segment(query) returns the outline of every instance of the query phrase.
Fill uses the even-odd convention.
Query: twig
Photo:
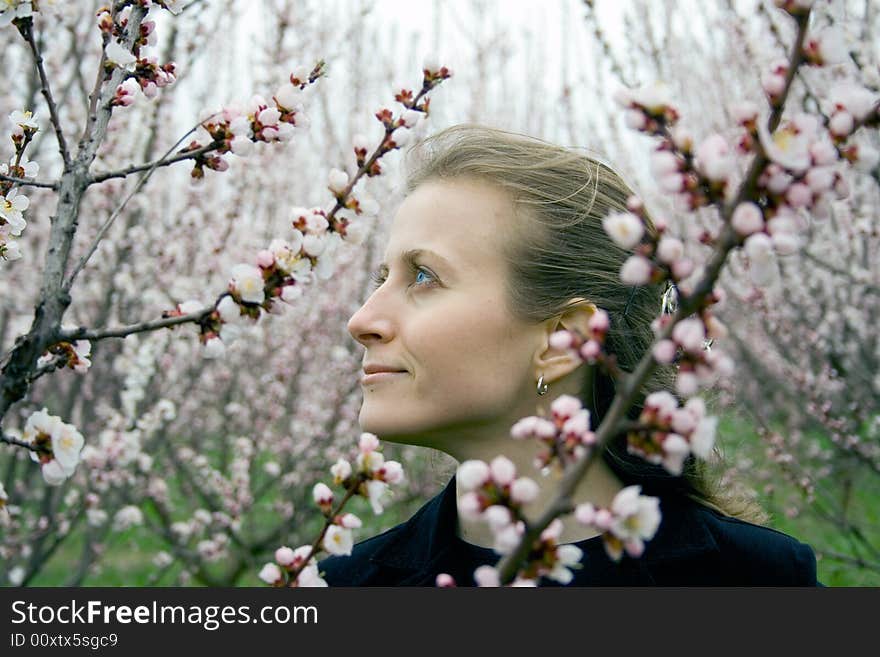
[[[47,182],[21,178],[0,174],[0,180],[9,182],[23,186],[27,186],[45,188],[56,190],[60,187],[58,182]]]
[[[23,447],[32,451],[39,453],[44,452],[48,453],[49,451],[47,448],[31,443],[19,440],[18,439],[9,437],[4,434],[0,433],[0,442],[19,447]]]
[[[87,340],[91,341],[114,337],[125,337],[132,334],[156,330],[190,322],[198,322],[213,311],[215,307],[211,306],[186,315],[160,319],[132,325],[101,329],[90,330],[83,327],[73,330],[60,332],[59,339],[64,341],[77,340]]]
[[[47,76],[44,68],[42,55],[34,39],[33,32],[33,22],[31,18],[27,18],[16,23],[20,33],[30,46],[42,85],[41,90],[48,106],[51,122],[58,141],[59,151],[66,169],[70,168],[71,162],[70,157],[58,114],[57,108],[52,94]]]
[[[867,561],[858,557],[853,557],[849,555],[841,554],[833,551],[822,549],[817,549],[821,556],[853,565],[864,569],[868,569],[880,572],[880,563]]]
[[[172,151],[188,136],[200,125],[198,124],[188,132],[170,149],[166,155],[153,162],[137,165],[133,165],[125,169],[118,170],[107,172],[97,173],[89,178],[89,184],[99,183],[112,178],[125,177],[133,173],[147,170],[151,171],[159,167],[167,166],[174,163],[188,159],[193,159],[212,150],[217,148],[218,144],[214,142],[195,150],[178,153],[171,157],[167,155]]]
[[[191,134],[197,129],[201,122],[199,122],[186,133],[167,151],[165,156],[150,164],[147,171],[140,179],[132,190],[101,226],[90,247],[77,263],[70,275],[61,287],[64,292],[69,292],[76,277],[94,253],[106,233],[127,204],[141,189],[156,169],[168,155],[172,152]],[[199,150],[206,151],[217,147],[213,142]],[[177,159],[188,159],[195,156],[193,152]]]

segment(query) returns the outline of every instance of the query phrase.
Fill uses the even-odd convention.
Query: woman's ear
[[[570,301],[568,305],[575,304],[562,314],[545,321],[542,326],[541,343],[535,355],[534,363],[536,370],[536,378],[542,374],[546,382],[550,383],[565,376],[584,363],[578,354],[569,350],[561,350],[551,347],[549,343],[550,337],[554,332],[562,330],[571,330],[579,332],[584,337],[588,336],[589,331],[588,326],[589,320],[597,310],[597,306],[583,298],[575,298]]]

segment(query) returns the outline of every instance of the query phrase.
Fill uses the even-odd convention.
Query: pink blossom
[[[376,435],[368,432],[363,432],[360,437],[358,446],[361,453],[367,453],[379,449],[379,440]]]
[[[626,249],[630,249],[639,243],[644,233],[644,225],[641,219],[637,216],[628,212],[615,212],[605,217],[602,221],[604,229],[615,243],[622,248]]]
[[[338,524],[342,527],[348,529],[353,529],[362,527],[362,522],[359,517],[352,513],[347,513],[338,518]]]
[[[258,252],[256,257],[256,261],[258,266],[264,268],[268,268],[274,265],[275,260],[274,255],[271,250],[263,249]]]
[[[540,491],[538,484],[533,480],[527,477],[519,477],[512,483],[510,491],[511,499],[520,504],[526,504],[530,503],[536,499]]]
[[[333,466],[331,466],[330,471],[334,478],[334,483],[340,484],[351,476],[352,472],[352,466],[345,458],[339,458]]]
[[[505,456],[497,456],[492,461],[489,466],[491,477],[496,484],[502,486],[506,486],[513,482],[516,474],[516,468],[513,462]]]
[[[626,261],[621,268],[620,275],[622,282],[627,285],[642,285],[647,284],[650,280],[653,268],[652,263],[644,257],[639,255],[632,255]]]
[[[582,409],[567,419],[564,423],[562,429],[563,436],[573,436],[577,438],[589,431],[590,425],[590,413],[588,409]]]
[[[835,27],[829,27],[820,31],[814,36],[808,39],[804,46],[805,53],[814,62],[821,65],[836,65],[846,62],[849,58],[849,52],[842,31]]]
[[[280,569],[276,563],[266,563],[260,571],[258,577],[268,584],[273,585],[281,581],[282,579],[282,574]]]
[[[254,142],[248,137],[239,135],[234,137],[230,142],[230,150],[236,155],[240,157],[245,157],[251,154],[254,149]]]
[[[718,134],[714,134],[706,138],[696,149],[696,165],[699,171],[710,180],[720,182],[726,180],[733,171],[734,163],[729,146],[724,138]]]
[[[654,347],[652,353],[654,357],[659,363],[666,364],[672,363],[677,353],[677,346],[673,340],[665,339],[658,342]]]
[[[280,297],[285,303],[292,304],[302,296],[303,292],[302,287],[297,285],[287,285],[282,287]]]
[[[327,507],[332,504],[334,497],[332,490],[327,485],[322,482],[318,482],[313,488],[313,500],[321,507]]]
[[[497,530],[494,534],[494,540],[493,549],[500,554],[509,554],[516,548],[520,541],[522,536],[522,522],[515,524],[509,524]]]
[[[289,111],[293,110],[302,103],[303,92],[296,86],[288,82],[281,85],[276,92],[274,96],[274,100],[280,108]]]
[[[684,246],[680,239],[667,236],[663,236],[658,244],[656,255],[659,260],[664,263],[670,264],[682,258],[684,254]]]
[[[600,509],[596,511],[593,521],[593,526],[602,531],[608,531],[614,522],[614,515],[607,509]]]
[[[551,411],[554,418],[563,421],[577,414],[583,407],[582,402],[576,396],[564,394],[556,398],[551,404]]]
[[[400,484],[404,479],[404,473],[401,463],[391,460],[390,461],[386,461],[382,467],[382,474],[384,481],[390,484]]]
[[[792,207],[796,208],[809,206],[812,201],[812,192],[809,186],[803,183],[793,183],[788,189],[786,193],[786,202]]]
[[[482,507],[479,496],[476,492],[471,491],[465,493],[458,498],[457,506],[459,514],[462,518],[473,520],[482,518]]]
[[[286,546],[278,548],[275,552],[275,559],[278,564],[282,566],[290,566],[294,562],[295,556],[294,550]]]
[[[690,452],[690,447],[688,442],[681,436],[671,432],[663,441],[662,446],[664,454],[662,463],[664,468],[673,475],[681,475],[684,462]]]
[[[655,178],[659,179],[667,175],[678,172],[683,164],[681,159],[668,150],[657,150],[652,153],[650,163],[652,172]]]
[[[677,323],[672,332],[672,338],[685,350],[694,353],[701,351],[703,347],[703,343],[705,339],[705,328],[701,319],[691,318],[687,318]]]
[[[582,503],[576,507],[574,514],[575,519],[580,523],[587,526],[592,526],[596,517],[596,509],[591,503]]]
[[[693,372],[681,371],[677,374],[675,382],[676,390],[682,397],[688,397],[696,393],[698,389],[698,380],[696,376]]]
[[[664,176],[658,180],[660,187],[665,191],[671,193],[678,193],[683,191],[685,180],[684,176],[678,173],[673,173]]]
[[[383,509],[382,499],[386,493],[388,485],[382,481],[376,479],[366,482],[367,493],[368,499],[371,505],[374,514],[378,515],[382,513]]]
[[[763,215],[761,210],[755,203],[749,202],[743,202],[738,205],[734,211],[731,218],[731,224],[740,236],[748,236],[763,229],[764,223]]]
[[[334,168],[330,170],[328,177],[328,185],[331,191],[337,194],[341,194],[348,184],[348,176],[344,171]]]
[[[498,532],[512,523],[513,517],[510,510],[506,507],[502,505],[491,505],[484,510],[483,517],[489,525],[493,532]]]
[[[746,100],[735,103],[731,107],[731,114],[733,118],[740,126],[757,120],[759,113],[759,108],[754,102]]]
[[[549,346],[554,349],[563,350],[569,349],[573,343],[573,336],[569,331],[565,330],[554,331],[549,337],[548,342]]]
[[[701,419],[696,428],[689,437],[691,451],[698,457],[705,459],[709,457],[715,442],[715,438],[718,419],[717,417],[707,417]]]
[[[680,281],[690,276],[695,267],[694,262],[688,259],[680,259],[671,263],[670,268],[675,279]]]
[[[850,80],[846,80],[833,85],[829,91],[829,97],[834,105],[844,110],[857,120],[863,120],[876,106],[880,98],[875,93],[863,86]]]
[[[455,587],[456,585],[454,578],[450,575],[446,573],[441,573],[436,576],[435,585],[438,587],[447,587],[445,588]]]
[[[608,330],[610,326],[610,319],[607,312],[601,309],[597,308],[589,318],[587,326],[591,333],[604,335]]]
[[[808,171],[805,177],[805,182],[813,193],[819,194],[831,189],[834,182],[834,169],[830,166],[815,166]]]
[[[748,257],[753,261],[765,261],[772,258],[773,250],[772,243],[768,235],[761,233],[756,233],[747,238],[744,243],[744,249]]]
[[[675,410],[678,406],[678,402],[670,392],[665,390],[661,390],[649,394],[645,399],[644,406],[645,410],[651,412],[657,416],[661,422],[667,423],[671,421],[672,415]]]
[[[771,100],[776,98],[781,94],[785,87],[785,77],[774,72],[766,72],[761,79],[761,85],[765,92],[771,99]]]
[[[830,118],[828,126],[830,133],[837,137],[843,138],[847,136],[853,131],[854,125],[854,117],[848,111],[838,111]]]
[[[624,110],[624,122],[627,128],[634,130],[641,130],[645,128],[647,124],[647,118],[642,111],[630,109]]]
[[[485,565],[477,568],[474,572],[473,577],[478,586],[483,587],[500,587],[500,577],[498,571],[495,567]]]
[[[401,147],[406,145],[410,140],[410,134],[408,128],[402,126],[395,129],[390,135],[390,139],[394,144],[395,147]]]
[[[490,468],[486,463],[480,460],[467,460],[459,465],[457,472],[457,481],[463,491],[470,491],[482,486],[489,480],[490,474]]]
[[[540,536],[542,541],[558,541],[563,529],[563,522],[558,518],[554,518],[542,532]]]
[[[673,413],[672,428],[676,433],[683,435],[688,435],[697,426],[697,418],[685,408],[680,408]]]
[[[579,353],[584,360],[591,363],[595,361],[601,353],[601,345],[595,340],[589,340],[582,345]]]
[[[666,108],[671,106],[671,90],[669,86],[661,81],[654,81],[638,88],[630,90],[629,95],[631,102],[644,108],[652,114],[661,114]]]
[[[408,109],[401,114],[401,119],[407,128],[414,128],[420,121],[424,114],[418,110]]]
[[[535,437],[535,424],[538,419],[537,416],[530,416],[519,419],[513,426],[512,425],[510,434],[512,438],[519,440]]]
[[[853,164],[856,169],[865,173],[871,173],[877,166],[880,161],[880,153],[866,142],[855,144],[855,160]]]
[[[818,167],[822,167],[835,163],[839,158],[837,150],[827,137],[816,141],[810,145],[809,150],[811,156],[814,164]]]

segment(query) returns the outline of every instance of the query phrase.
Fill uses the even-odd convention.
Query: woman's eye
[[[430,272],[423,268],[419,268],[416,272],[416,285],[418,282],[418,276],[422,274],[426,274],[430,278],[431,284],[435,283],[436,279],[434,277]]]
[[[417,267],[414,269],[415,279],[414,284],[423,287],[431,287],[438,282],[434,275],[428,270],[422,267]],[[371,280],[373,283],[375,289],[381,286],[386,281],[386,277],[378,271],[371,273]],[[425,274],[428,278],[428,282],[424,283],[425,279],[418,279],[421,274]]]

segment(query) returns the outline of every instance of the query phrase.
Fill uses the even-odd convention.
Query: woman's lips
[[[405,371],[401,371],[399,372],[380,372],[363,375],[361,379],[361,384],[366,385],[392,380],[395,376],[408,373]]]

